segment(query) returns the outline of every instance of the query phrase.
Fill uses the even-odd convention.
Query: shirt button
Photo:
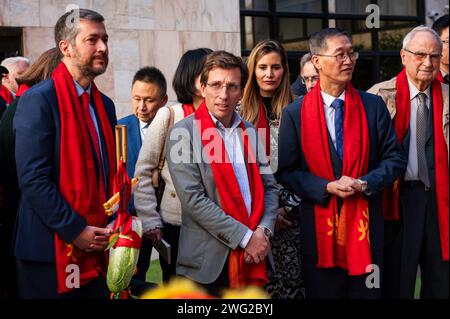
[[[176,197],[176,193],[175,192],[171,192],[171,194],[170,194],[172,198],[175,198]]]

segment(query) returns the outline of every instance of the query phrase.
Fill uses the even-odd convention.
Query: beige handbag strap
[[[161,172],[162,169],[165,161],[166,155],[167,139],[169,130],[171,129],[174,123],[174,112],[173,108],[169,106],[168,108],[170,113],[169,122],[169,123],[166,136],[164,143],[164,144],[160,158],[159,164],[158,167]]]
[[[159,183],[159,177],[163,168],[166,156],[167,135],[169,131],[172,127],[174,123],[174,111],[172,107],[168,105],[169,113],[169,123],[166,136],[160,157],[159,163],[157,168],[153,169],[152,174],[152,183],[153,187],[158,187]]]

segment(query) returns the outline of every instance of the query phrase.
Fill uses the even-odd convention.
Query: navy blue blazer
[[[59,191],[60,149],[60,119],[55,88],[53,80],[49,79],[38,84],[29,89],[20,99],[13,122],[15,134],[15,152],[19,185],[22,194],[19,206],[15,230],[14,253],[16,257],[20,259],[44,262],[55,262],[54,237],[56,232],[67,242],[71,242],[79,235],[86,225],[86,221],[71,208],[61,195]],[[102,94],[103,101],[112,131],[116,123],[116,118],[114,104],[109,98]],[[103,163],[106,168],[116,163]],[[104,142],[103,134],[100,134],[103,146]]]
[[[127,165],[127,172],[130,178],[134,178],[135,167],[138,157],[140,149],[142,145],[140,130],[140,126],[138,118],[133,114],[120,119],[118,122],[119,125],[126,125],[127,127],[128,160]]]
[[[374,263],[382,264],[383,238],[382,189],[390,184],[405,171],[407,162],[404,154],[399,145],[386,105],[380,97],[362,91],[358,91],[360,95],[365,109],[369,131],[370,147],[368,173],[360,178],[368,182],[368,190],[371,194],[369,198],[371,251]],[[276,177],[279,183],[288,189],[292,190],[302,198],[302,213],[300,217],[301,237],[301,245],[302,253],[317,258],[317,250],[314,211],[314,204],[327,205],[329,198],[326,194],[326,185],[331,181],[318,177],[310,172],[302,150],[300,122],[302,96],[284,109],[280,126],[279,139],[279,159]],[[330,147],[334,147],[331,143]]]

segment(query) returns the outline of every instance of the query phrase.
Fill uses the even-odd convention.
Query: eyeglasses
[[[319,54],[315,54],[316,56],[333,57],[335,58],[338,63],[343,63],[347,58],[351,61],[353,62],[358,59],[359,55],[359,52],[352,52],[348,54],[329,55]]]
[[[302,82],[305,84],[309,82],[315,82],[319,80],[319,76],[313,76],[309,77],[301,77]]]
[[[207,83],[207,87],[208,85],[214,93],[218,93],[223,89],[221,88],[225,87],[227,92],[233,94],[234,94],[240,91],[241,87],[240,85],[233,83],[211,82],[213,83]]]
[[[441,58],[441,54],[429,54],[422,52],[414,52],[407,49],[405,49],[403,50],[414,55],[416,60],[422,61],[424,60],[429,56],[431,60],[436,62],[437,61]]]
[[[444,45],[448,45],[449,43],[449,39],[444,39],[446,40],[442,39],[441,40],[443,44]]]

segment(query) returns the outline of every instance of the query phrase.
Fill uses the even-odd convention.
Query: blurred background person
[[[271,40],[264,40],[257,44],[250,54],[247,63],[249,74],[240,107],[240,112],[243,118],[259,129],[259,135],[265,146],[266,155],[270,157],[272,167],[276,169],[278,158],[278,129],[282,111],[293,100],[289,83],[289,72],[285,50],[279,42]],[[294,195],[283,189],[280,193],[280,206],[274,235],[271,240],[274,265],[268,269],[269,282],[266,286],[267,291],[271,294],[272,298],[294,299],[303,297],[302,281],[300,272],[301,264],[299,251],[300,247],[298,217],[298,209],[299,199]]]
[[[301,58],[300,63],[301,70],[300,74],[302,81],[302,82],[306,87],[306,92],[310,92],[314,86],[315,86],[319,79],[319,74],[311,61],[311,57],[312,57],[311,53],[307,53]]]
[[[7,104],[11,104],[14,98],[18,88],[17,78],[21,76],[30,65],[29,60],[24,57],[19,56],[15,57],[5,58],[0,65],[4,67],[10,72],[2,77],[2,86],[0,94]]]
[[[15,260],[12,254],[12,240],[14,228],[20,196],[20,192],[16,173],[15,150],[15,134],[13,128],[13,120],[20,97],[30,87],[40,82],[49,78],[54,70],[60,62],[60,57],[59,52],[55,47],[42,53],[35,62],[17,80],[19,88],[16,92],[16,97],[6,111],[0,122],[0,185],[3,189],[4,204],[0,218],[0,256],[2,273],[7,274],[1,282],[5,287],[7,294],[6,298],[17,298],[17,292],[15,264]]]
[[[134,202],[137,215],[142,219],[144,235],[154,246],[159,245],[162,237],[171,245],[171,261],[170,265],[160,255],[159,260],[163,275],[163,281],[167,283],[176,273],[176,265],[181,218],[181,204],[174,188],[165,158],[165,144],[170,122],[176,123],[194,112],[203,100],[200,90],[200,76],[206,57],[212,50],[205,48],[189,50],[182,56],[174,76],[173,85],[179,103],[173,106],[160,108],[147,130],[148,137],[144,141],[137,160],[135,174],[140,180],[139,184],[134,194]],[[159,185],[159,189],[156,193],[152,183],[152,174],[159,174],[162,181]],[[144,260],[140,260],[142,270],[147,269],[150,261],[150,256]]]
[[[449,83],[449,14],[443,16],[438,19],[433,23],[432,27],[439,35],[443,45],[442,51],[442,55],[440,63],[440,72],[437,77],[439,81],[444,83],[448,85]]]

